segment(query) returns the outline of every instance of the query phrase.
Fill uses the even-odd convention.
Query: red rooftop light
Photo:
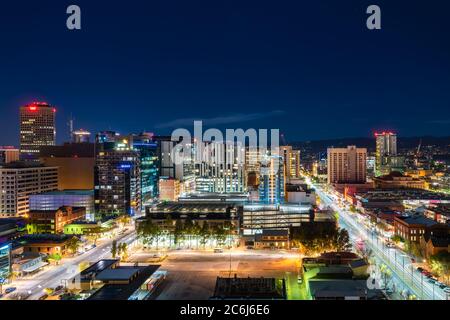
[[[34,111],[38,110],[37,109],[37,106],[33,105],[31,105],[30,107],[29,105],[29,110]]]

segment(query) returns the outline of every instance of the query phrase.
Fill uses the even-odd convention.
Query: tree
[[[333,244],[334,244],[336,250],[339,251],[350,251],[352,246],[350,242],[350,239],[348,231],[345,229],[339,229],[339,231],[337,232],[335,240]]]
[[[50,262],[53,261],[57,264],[59,264],[59,263],[62,258],[62,257],[59,253],[56,253],[49,255],[47,258]]]
[[[194,225],[192,219],[189,217],[187,217],[184,223],[184,225],[183,234],[187,236],[188,240],[188,245],[190,249],[191,243],[191,237],[193,233]]]
[[[88,240],[92,242],[95,246],[97,244],[97,240],[101,237],[102,232],[102,228],[100,227],[90,230],[89,232],[86,236]]]
[[[205,248],[207,241],[210,236],[210,231],[209,224],[205,221],[202,226],[199,232],[200,239],[200,243],[204,246],[202,247]]]
[[[191,232],[193,236],[196,241],[196,247],[198,250],[199,237],[201,229],[200,225],[198,223],[194,222],[192,228],[192,232]]]
[[[70,238],[67,243],[66,245],[70,252],[71,251],[73,255],[74,254],[79,250],[77,249],[81,246],[81,242],[79,238],[74,236],[75,237]]]
[[[213,227],[213,236],[214,236],[216,240],[218,245],[221,246],[223,245],[226,238],[226,230],[221,225],[217,225]]]
[[[449,268],[450,264],[450,253],[448,252],[443,251],[436,254],[430,257],[430,267],[433,272],[434,273],[439,276],[448,275]]]
[[[123,227],[127,225],[131,222],[131,218],[130,216],[126,214],[123,214],[119,216],[117,220],[122,226]]]
[[[175,224],[174,237],[174,244],[177,245],[179,244],[179,242],[183,235],[183,231],[184,227],[183,226],[183,222],[179,219],[177,219]]]
[[[126,261],[128,258],[128,247],[127,243],[122,243],[120,244],[119,245],[119,253],[121,260],[122,260]]]
[[[115,240],[113,240],[111,248],[111,254],[113,259],[115,259],[118,252],[117,241]]]
[[[141,240],[144,245],[151,245],[153,242],[157,230],[155,225],[152,220],[152,219],[148,218],[138,224],[137,231],[138,238]]]

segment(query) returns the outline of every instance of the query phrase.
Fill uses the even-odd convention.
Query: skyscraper
[[[128,143],[126,141],[114,144],[107,143],[101,148],[96,157],[96,162],[94,175],[95,181],[95,187],[94,192],[96,213],[103,215],[120,215],[124,214],[133,215],[140,212],[142,207],[141,196],[141,191],[140,156],[139,152],[127,147]]]
[[[345,183],[366,183],[366,170],[367,152],[366,148],[358,148],[355,146],[349,146],[346,148],[328,148],[327,154],[328,154],[327,168],[328,172],[328,184],[336,183],[338,184]]]
[[[284,161],[283,156],[273,155],[266,155],[262,157],[260,170],[259,199],[262,202],[274,204],[275,203],[279,203],[284,201],[285,193]]]
[[[380,133],[375,133],[376,141],[376,171],[378,176],[381,171],[382,166],[385,165],[387,160],[386,157],[395,156],[397,155],[397,134],[390,132],[384,132]]]
[[[141,199],[143,205],[150,203],[158,194],[159,165],[158,152],[158,146],[156,141],[153,141],[153,133],[141,133],[141,134],[132,136],[132,143],[133,149],[139,151],[140,161],[141,185]]]
[[[298,150],[294,150],[293,151],[292,146],[280,146],[279,149],[279,153],[283,158],[284,162],[285,176],[287,179],[292,178],[296,178],[300,176],[300,151]]]
[[[34,102],[31,104],[20,107],[20,154],[22,159],[36,159],[41,146],[51,146],[55,145],[55,138],[56,134],[55,125],[55,115],[56,109],[45,102]]]

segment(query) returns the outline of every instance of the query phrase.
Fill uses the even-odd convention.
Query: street
[[[315,184],[308,178],[306,178],[307,183],[313,187],[323,203],[323,207],[329,207],[339,213],[339,222],[340,226],[348,230],[354,246],[358,240],[364,240],[369,249],[371,249],[376,259],[387,266],[392,272],[394,280],[406,288],[410,293],[415,295],[417,299],[430,300],[447,300],[447,294],[437,286],[428,282],[428,279],[415,268],[409,255],[398,248],[391,248],[387,247],[383,238],[379,235],[373,232],[355,218],[356,214],[352,214],[346,210],[337,205],[336,195],[325,192],[321,187]]]

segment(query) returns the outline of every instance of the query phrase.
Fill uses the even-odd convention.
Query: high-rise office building
[[[355,146],[349,146],[346,148],[328,148],[327,154],[328,154],[327,168],[328,172],[328,184],[336,183],[338,184],[349,183],[366,183],[366,172],[367,150],[364,148],[358,148]]]
[[[112,145],[108,143],[100,149],[96,157],[96,162],[94,174],[95,184],[94,192],[96,213],[102,215],[116,215],[127,214],[132,216],[140,212],[142,207],[141,196],[141,186],[140,157],[139,152],[134,150],[128,146],[128,142],[125,138],[123,142],[118,142]]]
[[[203,191],[227,193],[238,192],[244,192],[246,185],[244,170],[245,164],[245,159],[239,159],[240,146],[234,143],[214,142],[198,142],[196,145],[196,152],[201,152],[201,157],[196,157],[195,162],[195,176],[198,183],[198,187],[197,191]]]
[[[381,175],[382,168],[386,163],[388,161],[388,157],[395,156],[397,155],[397,134],[390,132],[384,132],[380,133],[375,133],[376,143],[376,169],[377,175]]]
[[[284,160],[282,156],[276,155],[267,155],[262,157],[260,170],[259,199],[261,202],[274,204],[283,202],[285,197],[285,183],[284,164]]]
[[[158,146],[157,142],[153,140],[153,133],[141,133],[141,134],[132,136],[132,143],[133,149],[139,151],[140,161],[141,187],[140,185],[141,193],[141,199],[143,205],[149,204],[154,198],[158,196],[159,163],[158,154]]]
[[[285,176],[287,179],[292,178],[296,178],[300,176],[300,150],[294,150],[293,151],[292,146],[280,146],[279,149],[279,153],[283,158],[284,162]]]
[[[45,102],[34,102],[34,103],[20,107],[20,154],[22,159],[36,159],[38,155],[41,146],[50,146],[55,145],[55,138],[56,134],[55,123],[55,115],[56,109]]]
[[[0,194],[0,217],[10,217],[23,216],[27,214],[29,210],[29,195],[56,190],[58,189],[58,167],[46,167],[39,165],[33,165],[21,163],[12,163],[7,165],[0,167],[0,186],[2,191]]]

